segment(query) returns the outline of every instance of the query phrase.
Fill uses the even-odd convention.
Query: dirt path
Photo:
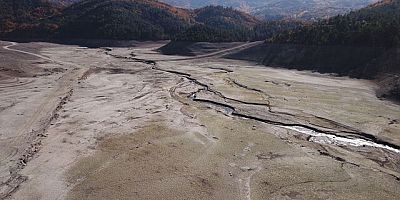
[[[74,68],[69,68],[52,83],[52,87],[53,88],[41,91],[45,95],[37,100],[34,107],[29,108],[28,114],[22,119],[23,123],[14,128],[13,133],[6,134],[8,135],[2,139],[3,145],[6,145],[4,151],[8,147],[15,150],[15,154],[8,156],[2,160],[2,168],[8,166],[9,170],[9,176],[4,176],[2,179],[0,199],[4,198],[13,193],[26,178],[26,177],[19,174],[19,171],[25,167],[32,158],[41,148],[41,140],[46,136],[46,132],[51,123],[58,117],[60,110],[64,103],[66,103],[72,94],[74,85],[78,79],[84,72],[82,69]],[[51,61],[60,65],[61,62],[59,62],[42,55],[25,51],[9,48],[19,45],[12,41],[11,44],[3,47],[5,49],[11,51],[38,57],[38,58]],[[2,87],[7,89],[2,92],[15,90],[18,87],[30,86],[34,84],[34,80],[31,81],[24,84],[5,86]],[[8,160],[12,160],[9,164]]]
[[[49,58],[39,54],[29,52],[16,49],[10,48],[11,47],[17,46],[19,44],[15,42],[10,42],[10,44],[5,46],[3,46],[3,49],[10,51],[12,51],[25,54],[31,55],[42,59],[54,61]]]
[[[225,55],[231,54],[237,51],[238,51],[253,47],[263,43],[265,41],[258,41],[254,42],[249,42],[241,45],[226,49],[211,53],[210,53],[203,55],[195,56],[188,58],[183,58],[167,59],[163,60],[163,59],[153,61],[177,61],[194,60],[207,58],[218,57],[222,57]]]

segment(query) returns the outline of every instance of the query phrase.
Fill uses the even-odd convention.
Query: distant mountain
[[[267,2],[272,0],[160,0],[171,5],[180,7],[191,8],[197,8],[204,7],[209,5],[213,5],[217,6],[218,5],[226,7],[232,7],[237,8],[244,7],[249,7],[253,8],[265,5],[266,1]]]
[[[269,0],[267,4],[256,8],[252,12],[253,14],[259,17],[266,19],[293,19],[302,20],[315,21],[319,19],[326,19],[330,17],[347,13],[353,10],[357,10],[362,8],[373,3],[377,2],[379,0]]]
[[[379,0],[160,0],[175,6],[189,8],[197,8],[209,5],[219,5],[231,7],[253,14],[261,19],[274,20],[287,19],[310,20],[315,20],[323,18],[327,18],[333,16],[346,13],[352,10],[356,10],[378,1]]]

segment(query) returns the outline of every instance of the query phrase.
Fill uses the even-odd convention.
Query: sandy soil
[[[159,47],[156,43],[130,48],[89,48],[41,43],[17,44],[1,42],[0,56],[2,60],[0,75],[0,181],[0,199],[250,199],[400,199],[400,107],[390,102],[377,99],[374,92],[376,85],[368,81],[334,77],[314,73],[268,68],[247,62],[222,59],[218,57],[235,49],[194,57],[165,56],[153,51]],[[17,66],[21,73],[10,73],[11,66]],[[362,141],[372,145],[359,145]]]

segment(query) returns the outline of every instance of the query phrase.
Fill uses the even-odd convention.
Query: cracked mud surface
[[[91,49],[42,43],[16,44],[0,51],[3,62],[0,73],[0,125],[1,149],[0,160],[1,198],[14,199],[246,199],[398,199],[400,195],[400,123],[400,106],[387,101],[381,101],[375,97],[373,82],[334,77],[306,72],[267,68],[246,62],[222,59],[218,57],[229,52],[219,52],[192,58],[161,55],[154,51],[157,45],[138,46],[133,48]],[[357,145],[360,140],[372,145]],[[1,42],[1,46],[9,46],[9,42]]]

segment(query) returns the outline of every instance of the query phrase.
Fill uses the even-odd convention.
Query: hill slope
[[[355,12],[342,16],[335,17],[309,26],[303,26],[299,28],[283,32],[268,40],[267,43],[254,49],[248,49],[246,53],[242,51],[241,56],[252,52],[257,54],[256,59],[267,65],[288,66],[292,68],[315,70],[322,72],[337,73],[344,75],[350,75],[358,77],[373,77],[382,72],[391,72],[400,70],[398,67],[398,60],[399,56],[397,50],[400,46],[400,0],[387,0]]]
[[[230,42],[256,40],[262,38],[261,40],[265,39],[264,35],[256,37],[255,31],[262,27],[264,27],[262,22],[254,17],[242,12],[229,8],[225,8],[221,6],[208,6],[200,9],[193,10],[193,17],[196,22],[195,25],[180,33],[175,39],[179,41],[202,42]],[[264,30],[259,31],[264,33]]]
[[[229,8],[209,6],[201,9],[191,10],[176,8],[154,0],[83,0],[69,6],[70,1],[42,0],[25,0],[17,1],[23,5],[15,6],[16,3],[10,0],[6,0],[4,6],[0,7],[0,11],[8,11],[0,14],[1,23],[0,36],[16,38],[65,38],[96,39],[125,39],[148,40],[173,39],[181,36],[185,33],[200,27],[204,28],[205,32],[208,36],[203,38],[207,39],[216,32],[220,32],[221,38],[228,38],[229,41],[242,40],[247,40],[247,37],[237,37],[237,36],[261,23],[260,21],[249,15],[233,9]],[[25,17],[14,13],[14,12],[26,11]],[[16,21],[13,16],[19,16]],[[43,13],[39,17],[37,13]],[[197,38],[190,37],[192,40]]]
[[[261,21],[252,16],[249,15],[231,8],[225,8],[221,6],[209,6],[194,10],[194,14],[196,22],[200,23],[216,28],[234,29],[237,28],[249,28],[253,27],[261,22]]]
[[[309,26],[300,28],[293,31],[287,31],[273,38],[264,44],[243,51],[227,57],[232,58],[256,61],[268,66],[273,66],[304,70],[311,70],[326,73],[336,73],[340,75],[362,78],[385,80],[391,80],[392,85],[382,84],[384,92],[380,92],[380,96],[385,96],[389,98],[396,98],[400,101],[400,47],[399,43],[400,35],[399,17],[400,0],[387,0],[344,16],[340,16]]]
[[[374,46],[382,46],[387,47],[396,46],[400,46],[400,0],[386,0],[368,7],[344,16],[339,16],[317,23],[312,26],[303,27],[298,30],[291,31],[281,34],[271,41],[275,42],[296,43],[301,44],[324,45],[351,45]]]
[[[377,1],[378,0],[160,0],[173,5],[188,8],[197,8],[209,5],[220,5],[235,8],[252,14],[260,18],[270,20],[292,19],[311,20],[319,19],[346,13],[352,10],[359,9]]]
[[[17,29],[28,29],[35,30],[48,28],[49,31],[57,27],[44,27],[37,21],[47,18],[60,14],[62,7],[52,4],[42,0],[17,0],[19,1],[11,0],[2,0],[0,3],[0,35],[3,35],[12,32]]]
[[[191,18],[190,14],[187,10],[179,9],[155,1],[141,0],[106,0],[102,1],[92,0],[86,0],[73,5],[64,10],[62,14],[53,20],[61,26],[57,32],[57,37],[80,38],[115,39],[167,39],[171,35],[177,32],[180,32],[189,26]]]
[[[325,19],[334,16],[347,13],[353,10],[359,9],[378,1],[376,0],[269,0],[271,1],[266,1],[266,5],[261,6],[254,9],[253,14],[259,17],[266,19],[289,19],[308,20],[315,21],[319,19]]]

